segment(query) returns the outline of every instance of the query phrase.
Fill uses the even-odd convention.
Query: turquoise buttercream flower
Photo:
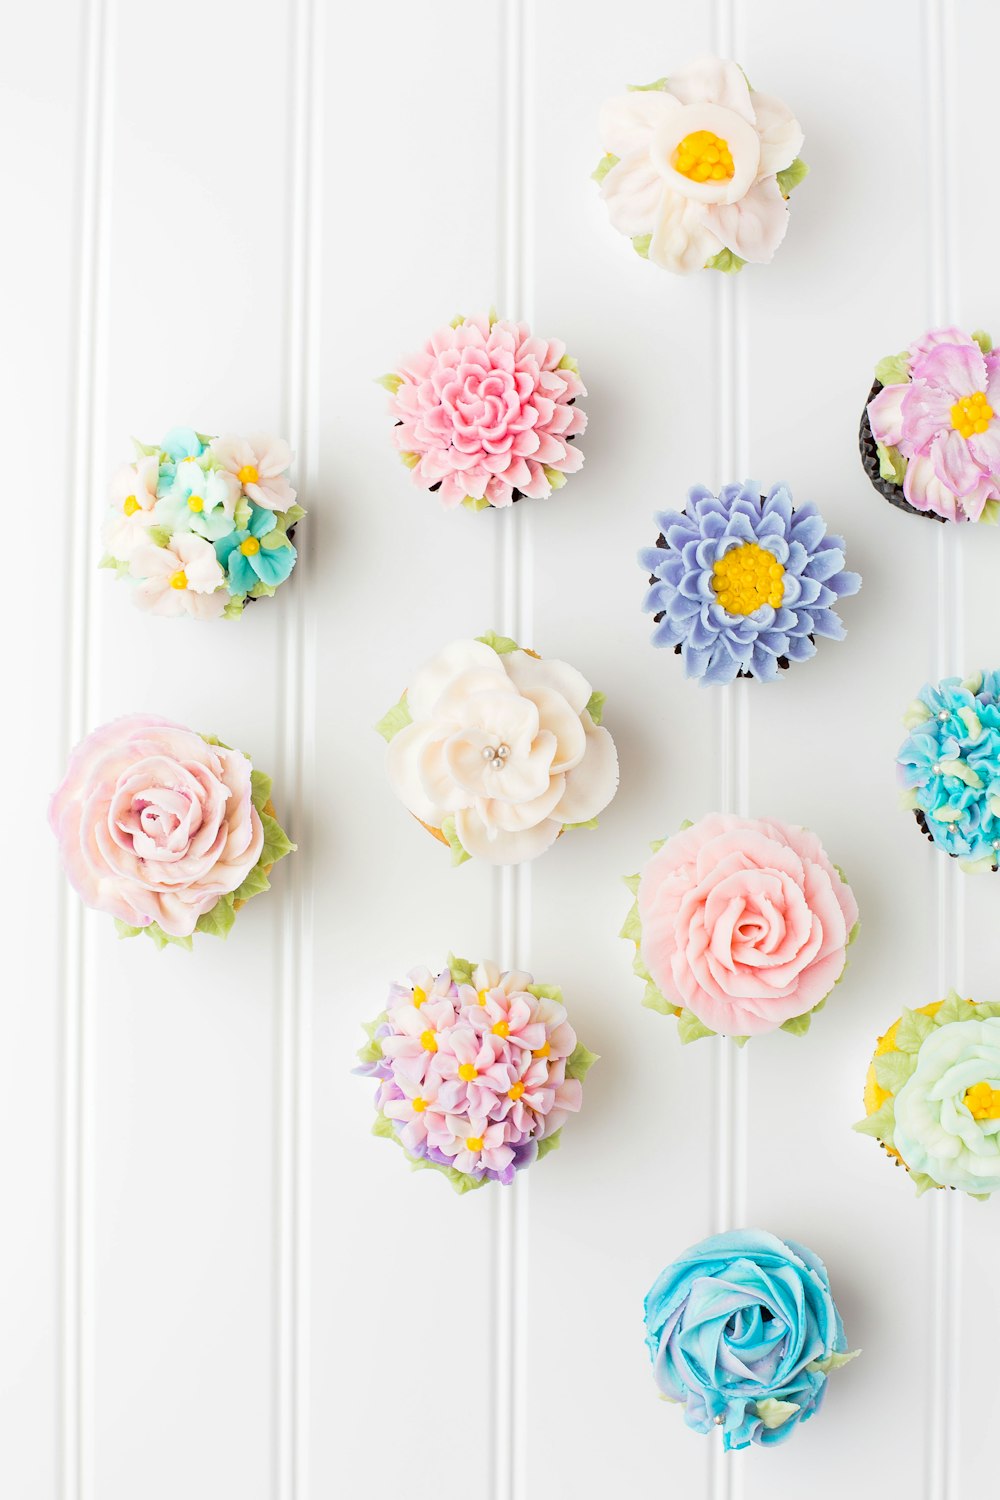
[[[897,754],[898,774],[920,826],[938,847],[967,864],[980,868],[996,868],[1000,860],[1000,671],[986,670],[964,681],[955,676],[923,687],[908,712],[905,721],[910,732]]]
[[[169,430],[162,441],[159,475],[159,491],[162,496],[172,486],[179,466],[187,459],[199,458],[205,450],[205,446],[198,435],[193,429],[185,427],[176,427]]]
[[[165,495],[157,502],[154,513],[156,522],[171,532],[193,532],[213,542],[222,539],[235,530],[234,516],[239,497],[239,488],[230,475],[219,469],[204,469],[197,459],[185,459],[178,466],[173,484]]]
[[[229,592],[234,596],[243,596],[250,592],[258,581],[274,589],[288,578],[296,562],[296,549],[284,533],[276,533],[277,519],[273,511],[253,506],[247,528],[234,531],[215,543],[216,556],[227,571]]]

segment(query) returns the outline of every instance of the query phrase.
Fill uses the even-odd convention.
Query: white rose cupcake
[[[455,864],[474,858],[498,865],[521,863],[539,856],[568,828],[593,825],[618,788],[618,761],[614,741],[601,723],[604,699],[574,667],[559,661],[545,661],[508,638],[489,634],[478,639],[454,641],[420,670],[401,699],[376,726],[388,743],[386,762],[390,785],[406,807],[438,840],[451,846]]]

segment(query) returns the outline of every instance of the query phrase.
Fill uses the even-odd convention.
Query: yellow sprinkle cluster
[[[141,508],[140,504],[135,495],[128,495],[123,502],[123,510],[126,515],[133,515]]]
[[[724,181],[732,179],[734,175],[734,163],[727,141],[708,130],[700,130],[684,136],[673,153],[672,164],[679,174],[695,182]]]
[[[754,543],[745,543],[728,551],[714,563],[712,581],[720,605],[728,612],[735,615],[749,615],[764,604],[779,608],[784,596],[783,567],[772,554]]]
[[[237,476],[241,485],[256,484],[259,479],[259,472],[255,465],[250,464],[242,466],[238,472]]]
[[[996,1090],[986,1081],[981,1081],[972,1086],[966,1091],[963,1102],[976,1120],[996,1119],[1000,1117],[1000,1091]]]
[[[245,556],[251,556],[257,554],[261,550],[259,540],[253,536],[248,536],[240,545],[239,550]]]
[[[462,1063],[458,1069],[458,1076],[462,1081],[471,1082],[478,1076],[478,1071],[474,1064],[468,1063]]]
[[[993,410],[987,401],[984,393],[978,391],[969,396],[963,397],[951,406],[950,413],[953,428],[958,431],[963,438],[968,439],[974,435],[985,433],[994,414]]]
[[[169,582],[172,589],[180,591],[187,589],[188,583],[186,574],[182,569],[171,575]]]

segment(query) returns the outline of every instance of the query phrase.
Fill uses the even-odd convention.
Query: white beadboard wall
[[[989,0],[689,0],[387,0],[347,8],[312,0],[45,0],[5,11],[0,101],[8,226],[0,242],[11,561],[5,569],[5,971],[0,994],[0,1495],[9,1500],[376,1500],[541,1500],[659,1493],[711,1500],[874,1497],[886,1472],[900,1493],[954,1500],[995,1486],[1000,1208],[940,1195],[919,1201],[870,1142],[851,1133],[872,1038],[894,1015],[955,985],[997,998],[999,888],[936,857],[897,808],[892,765],[902,709],[928,675],[1000,663],[996,536],[907,519],[873,496],[858,465],[855,431],[874,360],[940,319],[1000,330],[995,264],[1000,205],[992,186],[999,11]],[[814,826],[856,885],[864,923],[847,978],[808,1038],[680,1047],[669,1023],[643,1009],[619,929],[647,842],[717,806]],[[137,708],[160,712],[244,746],[268,770],[300,851],[228,942],[161,954],[80,908],[59,875],[44,810],[71,744],[99,722]],[[531,868],[455,870],[388,793],[373,724],[419,663],[449,639],[493,626],[576,664],[606,692],[623,784],[598,833],[568,839]],[[452,949],[519,963],[564,986],[580,1035],[603,1056],[560,1152],[513,1188],[460,1199],[370,1135],[371,1085],[349,1076],[362,1020],[378,1011],[388,979]],[[730,53],[800,113],[811,169],[775,267],[739,277],[667,278],[611,232],[591,183],[600,100],[710,50]],[[724,1457],[656,1399],[642,1342],[641,1297],[663,1263],[705,1233],[748,1222],[804,1240],[825,1256],[859,1361],[832,1382],[825,1413],[782,1449]],[[690,484],[749,475],[818,501],[866,584],[843,608],[850,635],[773,687],[702,691],[650,645],[635,552]],[[133,433],[154,438],[172,424],[287,431],[308,516],[295,583],[235,626],[186,626],[143,617],[96,564],[107,481]],[[567,341],[589,384],[586,468],[560,496],[504,514],[446,515],[414,489],[393,455],[378,375],[443,319],[493,305]]]

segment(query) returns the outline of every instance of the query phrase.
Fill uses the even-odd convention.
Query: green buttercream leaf
[[[652,980],[647,980],[642,1002],[644,1007],[667,1016],[678,1016],[680,1012],[679,1008],[664,997]]]
[[[980,514],[979,523],[983,525],[993,526],[997,525],[1000,520],[1000,501],[993,499],[986,501]]]
[[[558,1149],[561,1143],[561,1128],[552,1134],[543,1138],[538,1144],[536,1161],[540,1161],[551,1152]]]
[[[190,952],[193,945],[193,935],[177,936],[166,933],[155,921],[142,928],[133,928],[116,920],[116,925],[120,937],[129,937],[140,934],[147,936],[154,944],[157,949],[161,950],[167,946],[176,946]]]
[[[447,962],[447,966],[455,983],[460,985],[473,983],[473,977],[475,965],[469,961],[449,953]]]
[[[157,547],[164,548],[168,546],[173,534],[165,527],[156,525],[149,528],[147,534],[150,541]]]
[[[895,1030],[895,1045],[900,1053],[912,1055],[917,1053],[922,1043],[935,1028],[934,1019],[917,1011],[904,1009]]]
[[[242,494],[237,503],[234,514],[234,522],[236,530],[244,530],[248,528],[252,513],[251,502]]]
[[[391,741],[397,733],[413,721],[404,695],[378,722],[374,727],[387,743]]]
[[[623,878],[623,882],[631,893],[635,896],[637,896],[640,883],[641,883],[641,873],[637,873]]]
[[[658,853],[660,849],[662,849],[667,842],[667,839],[659,839],[651,842],[649,847],[652,853]],[[692,826],[690,823],[684,826]]]
[[[404,382],[404,378],[400,375],[395,373],[390,373],[375,378],[375,382],[384,388],[392,394],[396,394]]]
[[[275,817],[263,811],[260,815],[264,833],[264,842],[259,864],[266,866],[272,865],[295,850],[297,846],[287,836]]]
[[[571,823],[563,824],[563,830],[567,831],[581,829],[595,829],[600,825],[597,816],[588,820],[576,823]]]
[[[879,459],[879,469],[880,477],[888,482],[898,486],[902,485],[906,474],[907,462],[896,447],[887,446],[876,440],[876,448]]]
[[[196,924],[196,931],[223,938],[227,936],[235,920],[235,913],[233,905],[234,896],[230,894],[222,898],[208,911],[200,915]]]
[[[552,490],[556,491],[564,487],[567,482],[567,475],[547,465],[543,465],[543,473]]]
[[[485,497],[481,497],[465,496],[461,502],[462,506],[474,512],[478,512],[490,507],[490,501]]]
[[[527,986],[527,992],[539,999],[546,999],[558,1004],[563,1004],[563,993],[561,987],[553,985],[539,984],[535,984]]]
[[[666,91],[668,87],[668,77],[664,76],[648,84],[642,85],[627,85],[627,90],[631,92],[660,91]]]
[[[861,1353],[860,1348],[845,1352],[832,1352],[823,1358],[812,1361],[806,1366],[807,1370],[814,1373],[822,1373],[827,1374],[846,1365],[858,1357]]]
[[[918,1197],[922,1196],[927,1190],[940,1188],[940,1184],[927,1174],[919,1173],[910,1171],[909,1174],[916,1189],[916,1193]]]
[[[604,155],[591,175],[593,180],[598,184],[602,183],[604,179],[614,166],[618,164],[620,158],[613,153],[608,152]]]
[[[965,1000],[952,990],[948,994],[933,1019],[937,1027],[968,1018],[972,1009]]]
[[[244,611],[245,603],[245,595],[241,596],[231,596],[228,600],[223,610],[222,617],[226,619],[232,619],[239,618]]]
[[[276,591],[276,587],[268,584],[262,580],[258,579],[249,592],[250,597],[257,599],[268,597],[273,597]]]
[[[915,1069],[917,1060],[915,1054],[898,1051],[890,1051],[875,1058],[874,1063],[875,1076],[879,1086],[895,1096],[911,1076]]]
[[[261,539],[261,548],[269,551],[291,546],[291,545],[284,531],[276,527]]]
[[[812,1021],[812,1011],[802,1015],[790,1018],[781,1025],[780,1029],[796,1036],[804,1035],[810,1028]]]
[[[380,1062],[383,1055],[380,1042],[373,1038],[360,1049],[356,1054],[359,1061],[363,1064],[370,1064]]]
[[[372,1126],[371,1133],[378,1137],[392,1139],[397,1139],[394,1132],[391,1120],[379,1111]]]
[[[634,902],[628,913],[619,934],[622,938],[639,943],[642,931],[638,903]]]
[[[635,955],[632,961],[632,967],[633,973],[647,982],[652,982],[652,977],[648,970],[642,955],[640,947],[637,947]]]
[[[250,871],[241,884],[233,893],[233,900],[245,902],[270,889],[270,884],[263,865],[259,863]]]
[[[687,1008],[681,1008],[678,1017],[678,1034],[681,1042],[686,1045],[697,1040],[714,1034],[711,1029],[706,1026]]]
[[[272,778],[261,770],[251,769],[251,794],[253,805],[261,813],[271,796],[272,788]]]
[[[776,174],[776,178],[779,189],[785,198],[800,184],[809,173],[809,167],[800,157],[796,157],[788,166]]]
[[[511,638],[499,635],[493,631],[489,631],[475,639],[490,647],[499,655],[509,654],[520,649],[516,641]]]
[[[705,262],[705,269],[716,270],[726,274],[735,274],[742,270],[747,262],[725,247]]]
[[[741,1050],[750,1040],[749,1035],[735,1035],[728,1039]]]
[[[680,825],[679,831],[682,832],[690,828],[694,825],[692,820],[684,820]],[[661,840],[655,847],[658,848],[662,846],[665,840]]]
[[[142,443],[133,437],[132,441],[137,457],[160,456],[162,451],[158,445],[147,445]]]
[[[903,723],[906,728],[913,729],[929,721],[932,716],[931,712],[920,699],[914,699],[908,706],[903,717]]]
[[[143,929],[136,926],[132,926],[126,923],[121,919],[115,917],[114,922],[119,939],[126,939],[135,937],[141,935]]]
[[[646,234],[639,236],[634,236],[630,239],[634,250],[640,257],[648,259],[649,246],[651,245],[652,234]]]
[[[884,386],[904,384],[908,383],[910,378],[910,368],[909,355],[907,351],[903,351],[898,354],[886,356],[875,365],[875,377]]]
[[[979,346],[983,355],[987,355],[993,350],[993,341],[989,333],[982,330],[977,330],[972,333],[972,338]]]
[[[801,1408],[798,1403],[782,1401],[774,1398],[764,1398],[756,1402],[756,1412],[765,1428],[773,1430],[778,1428],[790,1419]]]
[[[567,353],[561,359],[557,367],[559,369],[567,370],[575,374],[579,375],[580,371],[578,361]]]
[[[601,725],[603,717],[603,713],[606,700],[606,694],[594,690],[586,706],[586,710],[590,715],[593,721],[597,725]]]
[[[893,1145],[894,1129],[894,1108],[892,1099],[887,1099],[879,1109],[864,1119],[854,1124],[853,1129],[859,1133],[869,1135],[889,1145]]]
[[[598,1055],[590,1051],[581,1043],[578,1043],[565,1065],[566,1076],[582,1082],[586,1077],[590,1069],[598,1059]]]
[[[449,815],[442,824],[441,830],[448,842],[451,849],[453,866],[458,866],[469,860],[471,857],[461,844],[457,834],[454,815]]]
[[[298,503],[294,503],[285,511],[281,513],[281,519],[286,530],[297,524],[307,513],[305,509]]]
[[[408,469],[413,469],[420,463],[420,455],[413,453],[404,452],[399,455],[401,460]]]

